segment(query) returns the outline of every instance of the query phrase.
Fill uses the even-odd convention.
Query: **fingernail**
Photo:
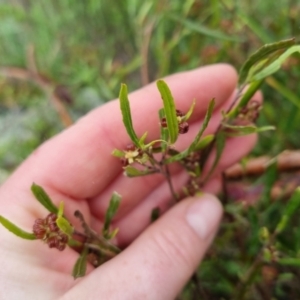
[[[195,198],[194,202],[190,206],[187,210],[186,218],[187,222],[190,226],[201,239],[205,240],[209,238],[215,231],[220,221],[222,214],[222,208],[220,203],[218,199],[212,195],[208,194],[204,194],[201,198]]]

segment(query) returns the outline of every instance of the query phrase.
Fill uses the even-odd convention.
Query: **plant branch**
[[[244,297],[248,289],[255,279],[255,277],[256,275],[263,263],[261,259],[261,253],[259,252],[256,258],[251,266],[248,270],[244,277],[240,282],[236,290],[236,292],[233,298],[231,299],[236,300],[240,300],[244,299]]]

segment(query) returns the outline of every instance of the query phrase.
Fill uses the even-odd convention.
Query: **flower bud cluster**
[[[64,250],[68,242],[68,236],[60,230],[56,223],[57,218],[57,214],[51,213],[44,219],[39,218],[35,220],[35,222],[33,226],[33,232],[38,239],[42,239],[43,240],[47,243],[50,248],[56,248],[60,251]]]
[[[138,163],[139,161],[139,160],[143,158],[144,153],[143,153],[142,149],[137,148],[135,145],[131,144],[127,145],[126,150],[124,150],[124,155],[121,159],[121,161],[124,167],[129,165],[137,161]]]
[[[189,128],[189,124],[185,121],[185,116],[182,111],[178,110],[176,110],[176,114],[178,123],[178,129],[180,134],[184,134],[188,132]],[[166,128],[167,126],[167,122],[165,117],[161,119],[161,123],[160,123],[163,128]]]
[[[259,116],[259,112],[261,109],[261,105],[258,101],[252,100],[247,105],[247,106],[241,108],[237,117],[235,121],[236,124],[234,125],[247,125],[250,123],[254,123],[257,119]]]

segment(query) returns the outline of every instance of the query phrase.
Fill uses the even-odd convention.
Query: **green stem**
[[[261,259],[261,254],[259,253],[256,258],[255,260],[245,275],[245,276],[238,286],[235,294],[233,298],[233,300],[240,300],[244,299],[244,297],[248,289],[255,279],[257,273],[260,269],[263,264],[262,260]]]

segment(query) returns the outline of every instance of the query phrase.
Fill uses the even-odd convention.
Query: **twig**
[[[173,198],[175,202],[175,204],[178,200],[178,198],[174,190],[174,188],[172,183],[171,174],[170,176],[169,166],[166,164],[164,169],[166,170],[163,173],[165,176],[171,192]]]
[[[193,282],[195,286],[195,291],[193,296],[195,296],[192,298],[196,300],[202,298],[200,299],[207,300],[207,298],[202,288],[201,287],[197,273],[194,273],[191,279],[192,283]]]
[[[277,170],[281,172],[286,171],[291,171],[295,170],[300,169],[300,151],[298,150],[294,151],[286,150],[281,153],[275,157],[266,156],[256,157],[258,158],[253,158],[242,164],[239,163],[232,166],[225,171],[225,175],[227,179],[234,179],[239,178],[244,176],[255,175],[259,175],[265,172],[268,167],[273,163],[276,162]]]
[[[85,232],[87,239],[85,243],[86,246],[87,244],[89,248],[94,249],[98,249],[102,251],[103,252],[107,253],[107,251],[108,251],[115,254],[113,255],[120,253],[120,249],[101,236],[100,236],[93,230],[92,230],[86,222],[83,215],[80,211],[76,210],[74,214],[74,216],[78,218],[81,222],[81,225]],[[92,248],[91,244],[92,245],[94,246]]]
[[[254,280],[256,275],[263,263],[261,259],[261,252],[259,252],[250,268],[248,270],[244,277],[240,282],[236,290],[236,292],[233,298],[233,300],[240,300],[244,299],[244,297],[249,287],[252,283]]]

